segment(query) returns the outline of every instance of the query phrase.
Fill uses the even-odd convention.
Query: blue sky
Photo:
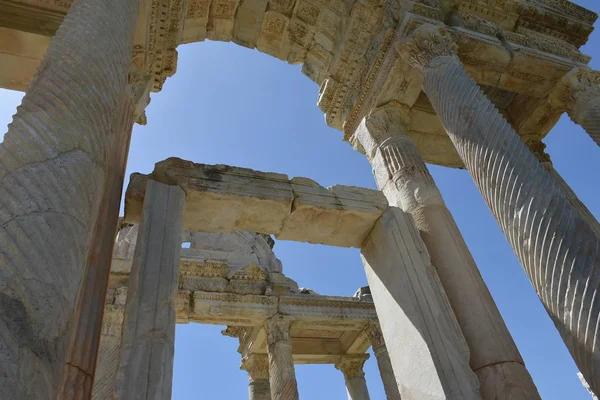
[[[152,171],[154,163],[171,156],[211,164],[220,163],[313,178],[323,185],[344,184],[375,188],[370,166],[364,157],[341,140],[341,133],[326,126],[323,116],[316,104],[318,87],[301,73],[299,66],[291,66],[264,54],[229,43],[205,42],[180,47],[178,73],[168,80],[162,92],[154,95],[147,110],[148,126],[135,126],[127,174]],[[507,242],[466,171],[430,166],[432,173],[467,242],[544,400],[590,399],[576,376],[576,367]],[[247,374],[239,369],[240,360],[236,340],[219,335],[223,326],[177,325],[173,400],[210,399],[247,399]],[[284,273],[299,283],[322,294],[351,296],[358,287],[367,285],[358,250],[277,241],[274,250],[283,263]],[[580,127],[576,126],[565,115],[545,141],[556,168],[595,215],[600,218],[600,187],[597,174],[600,169],[600,150]],[[296,368],[301,398],[316,400],[346,400],[342,374],[331,365],[303,365]],[[23,94],[0,90],[0,127],[8,124]],[[385,399],[374,357],[364,365],[372,400]],[[600,33],[594,33],[584,52],[593,56],[592,67],[600,70]],[[599,13],[598,0],[579,0],[578,3]]]

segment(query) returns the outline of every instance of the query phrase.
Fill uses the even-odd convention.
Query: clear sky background
[[[316,105],[318,87],[301,73],[299,66],[291,66],[264,54],[229,43],[205,42],[180,46],[178,72],[168,80],[162,92],[154,95],[147,110],[148,126],[135,126],[127,174],[135,172],[150,173],[155,163],[171,156],[208,164],[219,163],[312,178],[324,186],[343,184],[375,188],[370,166],[364,157],[341,140],[341,133],[326,126],[322,113]],[[577,368],[503,235],[466,171],[430,166],[431,171],[521,352],[527,366],[544,400],[582,400],[590,398],[576,376]],[[220,335],[223,326],[177,325],[173,400],[234,400],[247,398],[247,373],[239,369],[240,357],[237,351],[237,340]],[[283,263],[283,272],[304,287],[311,288],[321,294],[351,296],[357,288],[367,284],[358,250],[282,241],[277,241],[274,250]],[[583,130],[564,116],[545,141],[556,168],[596,217],[600,217],[600,150]],[[331,365],[300,365],[296,370],[301,398],[313,400],[346,400],[343,375]],[[22,97],[22,93],[0,90],[0,126],[7,126]],[[364,366],[372,400],[386,399],[373,355]],[[600,70],[600,31],[593,34],[584,51],[594,57],[591,66]],[[600,13],[599,0],[577,0],[579,4]]]

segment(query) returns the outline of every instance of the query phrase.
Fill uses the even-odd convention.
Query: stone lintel
[[[194,163],[175,158],[171,158],[157,164],[151,178],[158,181],[181,186],[186,193],[186,206],[184,220],[184,229],[211,232],[249,231],[275,235],[279,239],[323,244],[344,247],[359,247],[387,206],[387,201],[381,192],[362,188],[338,185],[326,189],[308,178],[289,178],[282,174],[268,173],[223,165],[214,166]],[[138,223],[141,213],[146,183],[150,176],[133,173],[127,190],[125,208],[125,221],[131,223]]]

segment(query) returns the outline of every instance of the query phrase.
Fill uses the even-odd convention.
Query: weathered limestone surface
[[[271,396],[269,378],[269,365],[268,356],[264,354],[253,353],[243,358],[242,361],[241,369],[248,371],[249,381],[248,391],[249,391],[249,400],[270,400]]]
[[[175,306],[179,273],[181,243],[182,219],[185,197],[180,187],[167,185],[153,181],[149,181],[132,265],[125,311],[121,350],[121,358],[115,392],[115,399],[160,399],[167,400],[171,399],[175,326]]]
[[[397,383],[382,332],[378,324],[370,324],[367,329],[367,334],[371,342],[373,351],[377,360],[379,370],[387,400],[401,400],[398,383]]]
[[[600,71],[593,71],[588,68],[576,68],[562,78],[557,87],[550,97],[550,104],[561,109],[566,109],[569,115],[574,122],[582,126],[598,146],[600,146]]]
[[[372,164],[376,182],[392,206],[397,206],[412,216],[430,255],[431,261],[437,272],[470,349],[470,365],[480,378],[481,391],[485,399],[509,398],[502,390],[508,387],[519,386],[521,393],[511,392],[510,399],[539,399],[539,395],[525,367],[521,356],[480,274],[473,258],[435,183],[408,132],[410,121],[407,107],[397,103],[389,103],[384,106],[374,110],[362,123],[353,138],[355,147],[360,147]],[[500,373],[495,379],[486,369]],[[496,368],[500,363],[508,363],[504,368]],[[486,386],[481,382],[483,375]]]
[[[346,356],[340,359],[334,366],[343,373],[348,396],[348,400],[370,400],[364,372],[363,369],[364,362],[368,359],[368,355],[360,356],[354,357]]]
[[[600,280],[600,244],[592,229],[580,216],[557,183],[538,161],[469,76],[454,53],[454,41],[446,31],[426,26],[416,33],[413,39],[402,46],[401,52],[414,66],[424,71],[424,88],[465,164],[520,261],[581,371],[597,394],[600,389],[600,354],[594,346],[599,336],[597,321],[600,316],[600,304],[596,296]]]
[[[185,229],[215,232],[250,231],[276,235],[279,239],[318,243],[346,247],[359,247],[375,222],[387,206],[387,202],[380,192],[367,189],[336,185],[327,190],[308,178],[293,178],[289,180],[286,175],[262,172],[222,165],[212,166],[171,158],[157,164],[150,178],[169,184],[179,184],[186,192]],[[125,218],[127,222],[136,223],[139,218],[148,176],[133,173],[126,195]]]
[[[268,346],[269,371],[271,392],[271,400],[298,400],[299,398],[295,373],[290,336],[290,320],[282,316],[275,316],[266,321],[267,338]]]
[[[88,0],[76,0],[50,45],[36,76],[16,113],[0,146],[0,240],[2,247],[0,263],[0,399],[54,399],[60,389],[67,352],[67,338],[71,330],[76,300],[84,278],[88,247],[101,200],[111,143],[114,137],[112,129],[125,93],[138,5],[138,1],[100,2]]]
[[[104,185],[104,191],[94,230],[86,264],[86,271],[75,314],[73,329],[71,335],[61,390],[60,400],[87,398],[91,397],[97,357],[100,343],[104,304],[110,272],[114,244],[118,226],[120,203],[134,119],[134,106],[132,97],[127,93],[122,102],[121,109],[114,127],[114,138],[111,144],[111,152],[108,159]]]
[[[390,207],[381,217],[364,243],[361,253],[371,291],[380,321],[381,328],[403,400],[450,399],[480,399],[477,377],[469,366],[469,350],[435,270],[430,263],[429,256],[411,217],[398,208]]]
[[[102,400],[111,399],[114,393],[121,353],[122,334],[124,314],[125,302],[127,294],[127,287],[121,287],[109,290],[106,297],[107,303],[105,306],[96,366],[91,400]]]

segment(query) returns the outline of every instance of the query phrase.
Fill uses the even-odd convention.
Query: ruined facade
[[[587,68],[589,57],[579,51],[591,32],[598,15],[566,0],[189,0],[56,1],[0,0],[0,87],[27,91],[0,148],[0,349],[0,399],[89,398],[99,385],[97,359],[110,337],[118,366],[111,391],[116,398],[169,398],[174,322],[182,318],[212,318],[207,310],[181,287],[188,279],[181,265],[181,230],[215,233],[255,232],[277,238],[360,248],[389,364],[379,369],[394,374],[397,390],[387,394],[408,399],[531,399],[540,398],[520,355],[429,172],[425,162],[467,169],[510,243],[592,392],[600,393],[600,354],[595,345],[599,335],[600,225],[555,170],[541,140],[565,112],[600,145],[600,73]],[[123,291],[109,289],[109,305],[103,300],[116,275],[110,273],[121,191],[133,122],[146,123],[145,106],[177,68],[177,46],[207,39],[233,42],[302,66],[302,72],[319,86],[317,102],[329,125],[343,132],[345,140],[369,159],[380,191],[335,186],[326,190],[309,179],[170,159],[158,164],[151,176],[134,175],[126,199],[126,223],[140,223],[125,297]],[[294,319],[280,308],[249,325],[228,324],[228,333],[238,338],[256,398],[267,393],[265,372],[249,372],[268,360],[270,394],[277,399],[297,399],[294,374]],[[247,271],[244,262],[229,267],[217,295],[231,299],[235,274],[281,274],[267,253],[256,255],[258,270]],[[350,397],[363,398],[359,353],[334,361],[345,376]],[[256,357],[246,352],[243,342],[259,326],[266,338]],[[279,282],[282,292],[255,294],[286,301],[286,282]],[[122,329],[105,322],[119,317],[123,313]]]

